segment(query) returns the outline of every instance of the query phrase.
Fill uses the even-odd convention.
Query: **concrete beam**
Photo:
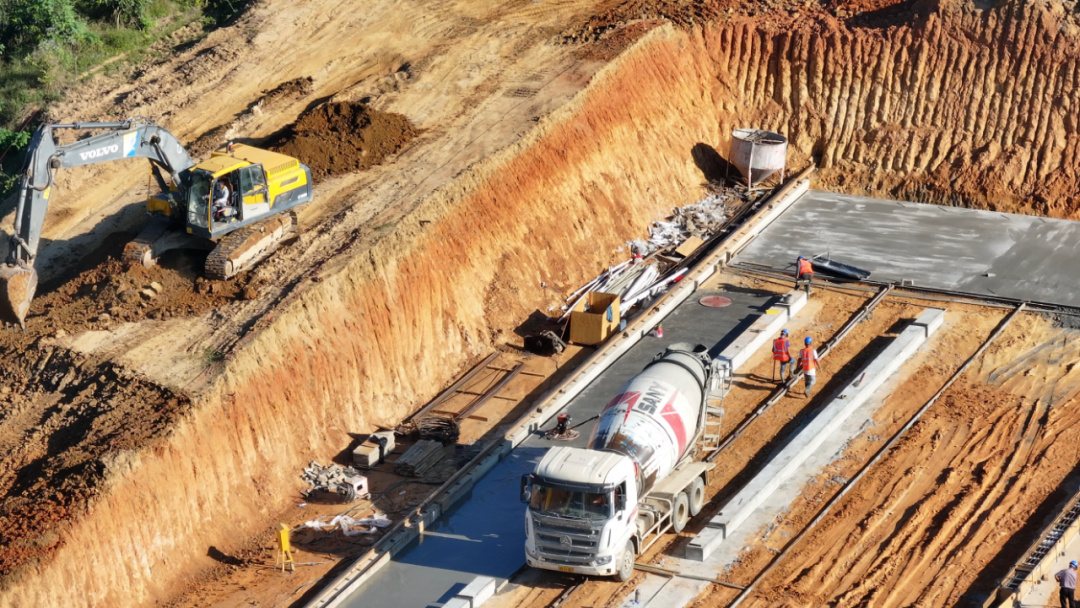
[[[455,597],[443,604],[443,608],[478,608],[486,601],[496,593],[496,581],[494,578],[485,576],[477,576],[474,580],[463,589],[455,595]]]
[[[779,302],[772,304],[767,312],[759,317],[750,327],[719,354],[718,358],[729,360],[733,372],[739,368],[762,346],[778,335],[780,331],[807,303],[807,297],[804,291],[792,291],[782,296]]]
[[[876,357],[855,374],[855,378],[803,428],[759,471],[757,475],[723,506],[719,514],[710,519],[706,528],[689,543],[686,550],[686,559],[703,561],[725,541],[780,485],[784,483],[803,462],[820,447],[824,440],[836,431],[852,412],[857,408],[924,343],[929,336],[943,323],[944,309],[927,309],[898,336]]]

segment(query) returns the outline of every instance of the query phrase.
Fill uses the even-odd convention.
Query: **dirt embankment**
[[[215,565],[208,546],[230,555],[297,495],[299,467],[318,455],[336,454],[354,441],[349,433],[368,432],[375,424],[391,425],[433,395],[463,367],[513,335],[513,329],[560,292],[571,290],[618,254],[615,250],[675,205],[699,198],[702,173],[686,156],[696,143],[714,138],[714,127],[702,116],[690,129],[672,128],[694,114],[699,95],[668,96],[667,73],[642,64],[639,56],[618,61],[585,92],[548,116],[519,142],[475,165],[387,228],[359,227],[342,232],[352,219],[347,213],[302,234],[299,242],[255,271],[257,278],[267,269],[292,279],[273,313],[261,315],[245,340],[220,363],[221,371],[159,445],[129,454],[130,466],[117,470],[88,513],[71,519],[52,558],[0,594],[2,606],[140,605],[170,598],[190,573]],[[222,306],[227,316],[261,301]],[[640,155],[642,139],[650,140],[654,155]],[[301,257],[313,251],[329,251],[322,259]],[[298,258],[309,271],[297,272]]]
[[[0,526],[5,531],[0,537],[0,591],[7,591],[31,578],[36,568],[49,564],[54,553],[66,544],[71,524],[86,516],[101,493],[108,491],[104,481],[131,450],[155,448],[190,407],[190,401],[141,378],[112,363],[91,360],[60,347],[36,341],[23,349],[5,348],[0,391],[0,451],[5,455],[0,464]]]
[[[48,564],[52,554],[66,543],[66,528],[93,509],[96,497],[104,491],[110,467],[132,450],[153,449],[191,406],[189,399],[138,375],[114,362],[73,352],[64,345],[65,338],[84,332],[106,332],[125,323],[150,322],[201,314],[251,293],[244,279],[209,283],[196,277],[194,267],[202,261],[182,254],[168,256],[169,267],[127,267],[114,256],[121,251],[117,248],[101,262],[33,300],[26,332],[6,331],[0,334],[0,451],[0,525],[0,591],[20,582],[28,569]],[[207,365],[219,354],[206,352]]]
[[[273,149],[305,161],[316,178],[364,170],[381,163],[390,155],[398,151],[420,132],[403,115],[379,111],[362,104],[346,102],[336,102],[321,105],[302,115],[282,136],[280,140],[269,144]]]
[[[708,103],[698,110],[718,122],[718,138],[709,142],[725,157],[732,129],[751,126],[782,132],[790,138],[789,164],[797,165],[813,157],[823,167],[815,186],[851,193],[1069,218],[1080,218],[1080,97],[1074,93],[1080,78],[1080,29],[1076,15],[1057,3],[1002,2],[983,9],[966,2],[916,2],[878,8],[851,3],[838,4],[843,20],[816,4],[782,3],[751,3],[729,12],[724,2],[621,2],[589,23],[587,30],[602,31],[628,19],[662,15],[688,28],[678,52],[653,44],[655,62],[670,62],[671,68],[708,76],[706,81],[692,83],[704,89]]]

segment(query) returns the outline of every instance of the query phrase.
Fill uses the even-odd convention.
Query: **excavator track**
[[[294,209],[268,219],[239,229],[221,239],[208,257],[205,264],[205,274],[208,279],[223,280],[230,278],[250,268],[270,255],[284,242],[296,235],[297,219]]]
[[[157,257],[154,253],[154,244],[172,229],[170,223],[166,220],[154,219],[131,241],[125,245],[122,258],[125,263],[133,265],[140,265],[148,267],[153,266]]]

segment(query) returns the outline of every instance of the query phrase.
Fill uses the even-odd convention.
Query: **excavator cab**
[[[204,170],[194,170],[191,175],[191,183],[188,191],[187,212],[188,231],[193,233],[195,229],[208,230],[210,219],[210,196],[213,184],[213,176]]]
[[[267,176],[262,164],[255,163],[230,155],[219,155],[207,160],[192,169],[188,194],[187,233],[214,239],[229,233],[242,226],[271,215],[271,208]],[[225,188],[229,196],[224,197]]]

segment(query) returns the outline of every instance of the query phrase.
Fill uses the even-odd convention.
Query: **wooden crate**
[[[570,342],[582,345],[596,345],[606,340],[609,335],[617,330],[620,322],[620,295],[600,292],[591,292],[575,306],[570,316]]]

